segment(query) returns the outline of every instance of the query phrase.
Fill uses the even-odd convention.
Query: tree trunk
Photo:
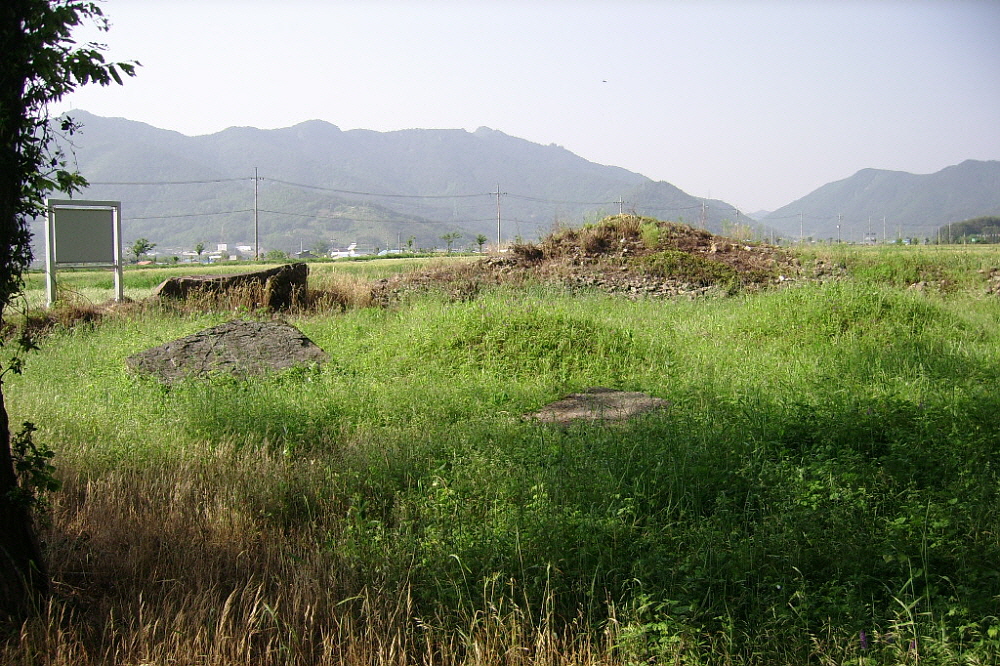
[[[5,60],[0,66],[0,322],[11,300],[20,288],[20,279],[23,268],[25,222],[19,214],[23,180],[19,148],[27,108],[23,97],[26,81],[26,70],[22,62],[24,55],[24,22],[31,7],[23,0],[4,0],[0,5],[0,43],[4,44]],[[43,598],[48,591],[49,583],[29,508],[12,493],[18,486],[12,458],[10,425],[2,390],[2,375],[0,375],[0,623],[21,618],[29,611],[34,601]],[[7,360],[9,349],[3,347],[3,361]]]
[[[0,384],[0,622],[7,620],[17,621],[25,616],[36,602],[44,598],[49,593],[49,580],[46,568],[35,532],[30,510],[21,502],[15,501],[12,491],[18,487],[11,452],[9,419]]]

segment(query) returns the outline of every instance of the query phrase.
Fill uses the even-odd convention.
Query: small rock
[[[546,406],[539,411],[527,416],[540,422],[564,424],[579,420],[594,421],[602,420],[621,421],[640,414],[669,407],[670,401],[638,392],[629,392],[599,387],[594,387],[579,393],[571,394]]]

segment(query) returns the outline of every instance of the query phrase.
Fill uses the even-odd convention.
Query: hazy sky
[[[113,22],[112,31],[96,38],[109,45],[110,58],[141,61],[140,73],[122,88],[85,87],[53,109],[79,108],[104,116],[120,116],[191,135],[212,133],[231,126],[286,127],[312,118],[328,121],[343,129],[476,128],[483,125],[541,144],[555,143],[591,161],[618,166],[674,184],[692,195],[722,199],[748,212],[778,207],[865,167],[929,173],[967,159],[1000,159],[1000,0],[809,1],[523,0],[108,0],[101,5]],[[267,165],[233,164],[234,176],[258,166],[266,176]]]

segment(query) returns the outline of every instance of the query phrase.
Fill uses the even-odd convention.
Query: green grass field
[[[995,664],[1000,655],[1000,295],[988,292],[1000,253],[986,248],[844,248],[803,251],[805,267],[824,266],[829,276],[751,295],[690,301],[630,300],[594,293],[571,296],[546,285],[484,289],[473,299],[417,296],[396,307],[303,312],[287,318],[331,355],[329,364],[249,381],[218,378],[165,387],[125,371],[124,357],[234,317],[234,312],[175,312],[149,308],[53,331],[25,361],[25,373],[4,381],[12,423],[35,422],[35,440],[52,447],[63,489],[54,495],[44,536],[57,591],[46,612],[0,645],[0,662],[14,664]],[[672,401],[669,409],[625,424],[542,426],[521,417],[564,395],[592,386],[641,391]],[[318,285],[371,279],[421,266],[413,261],[318,264],[311,277]],[[126,285],[140,295],[164,278],[164,270],[127,271]],[[93,273],[75,274],[76,292],[100,288]],[[29,283],[29,302],[42,286],[34,276]]]
[[[126,266],[123,275],[123,291],[126,299],[137,300],[148,298],[159,284],[169,277],[191,275],[220,275],[254,271],[279,265],[248,262],[227,262],[218,264],[188,264],[144,266]],[[378,279],[447,261],[472,261],[473,257],[461,256],[452,258],[421,258],[323,261],[310,264],[314,283],[321,287],[329,280],[342,276],[368,280]],[[114,277],[111,270],[64,268],[57,272],[57,298],[81,304],[100,304],[114,298]],[[45,307],[45,271],[33,271],[25,277],[25,292],[27,308]]]

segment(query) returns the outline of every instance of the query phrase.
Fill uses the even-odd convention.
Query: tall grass
[[[328,292],[338,293],[346,289],[351,293],[363,284],[370,290],[368,282],[414,271],[441,264],[444,260],[432,256],[400,259],[381,259],[377,261],[319,261],[310,263],[310,287],[321,294]],[[164,264],[149,266],[126,266],[123,272],[123,292],[127,299],[138,301],[149,297],[160,283],[171,277],[197,275],[222,275],[242,273],[273,268],[279,264],[251,262],[225,262],[216,264]],[[57,271],[57,300],[82,305],[99,305],[114,298],[114,276],[111,271],[88,268],[62,268]],[[41,271],[33,271],[26,275],[25,283],[27,304],[30,309],[45,306],[45,274]],[[455,257],[447,259],[450,264],[473,261],[472,257]]]
[[[801,285],[755,296],[688,302],[619,300],[595,294],[570,297],[547,287],[485,289],[465,301],[432,294],[388,310],[370,308],[294,316],[292,321],[332,356],[327,365],[246,381],[217,378],[167,387],[125,373],[125,356],[216,323],[232,314],[185,314],[151,310],[55,332],[8,387],[12,416],[39,424],[38,438],[54,447],[65,489],[56,496],[45,537],[58,592],[46,610],[0,647],[3,663],[394,664],[995,663],[1000,650],[1000,529],[996,387],[1000,382],[1000,304],[971,281],[945,294],[906,290],[865,273],[859,278]],[[666,412],[615,425],[542,426],[521,418],[554,398],[594,385],[644,391],[672,401]]]
[[[857,280],[900,287],[909,287],[922,283],[930,283],[934,290],[946,293],[958,293],[982,287],[985,273],[1000,268],[1000,253],[994,248],[986,246],[877,246],[821,245],[801,251],[804,259],[811,262],[821,262],[827,266],[841,269]]]

